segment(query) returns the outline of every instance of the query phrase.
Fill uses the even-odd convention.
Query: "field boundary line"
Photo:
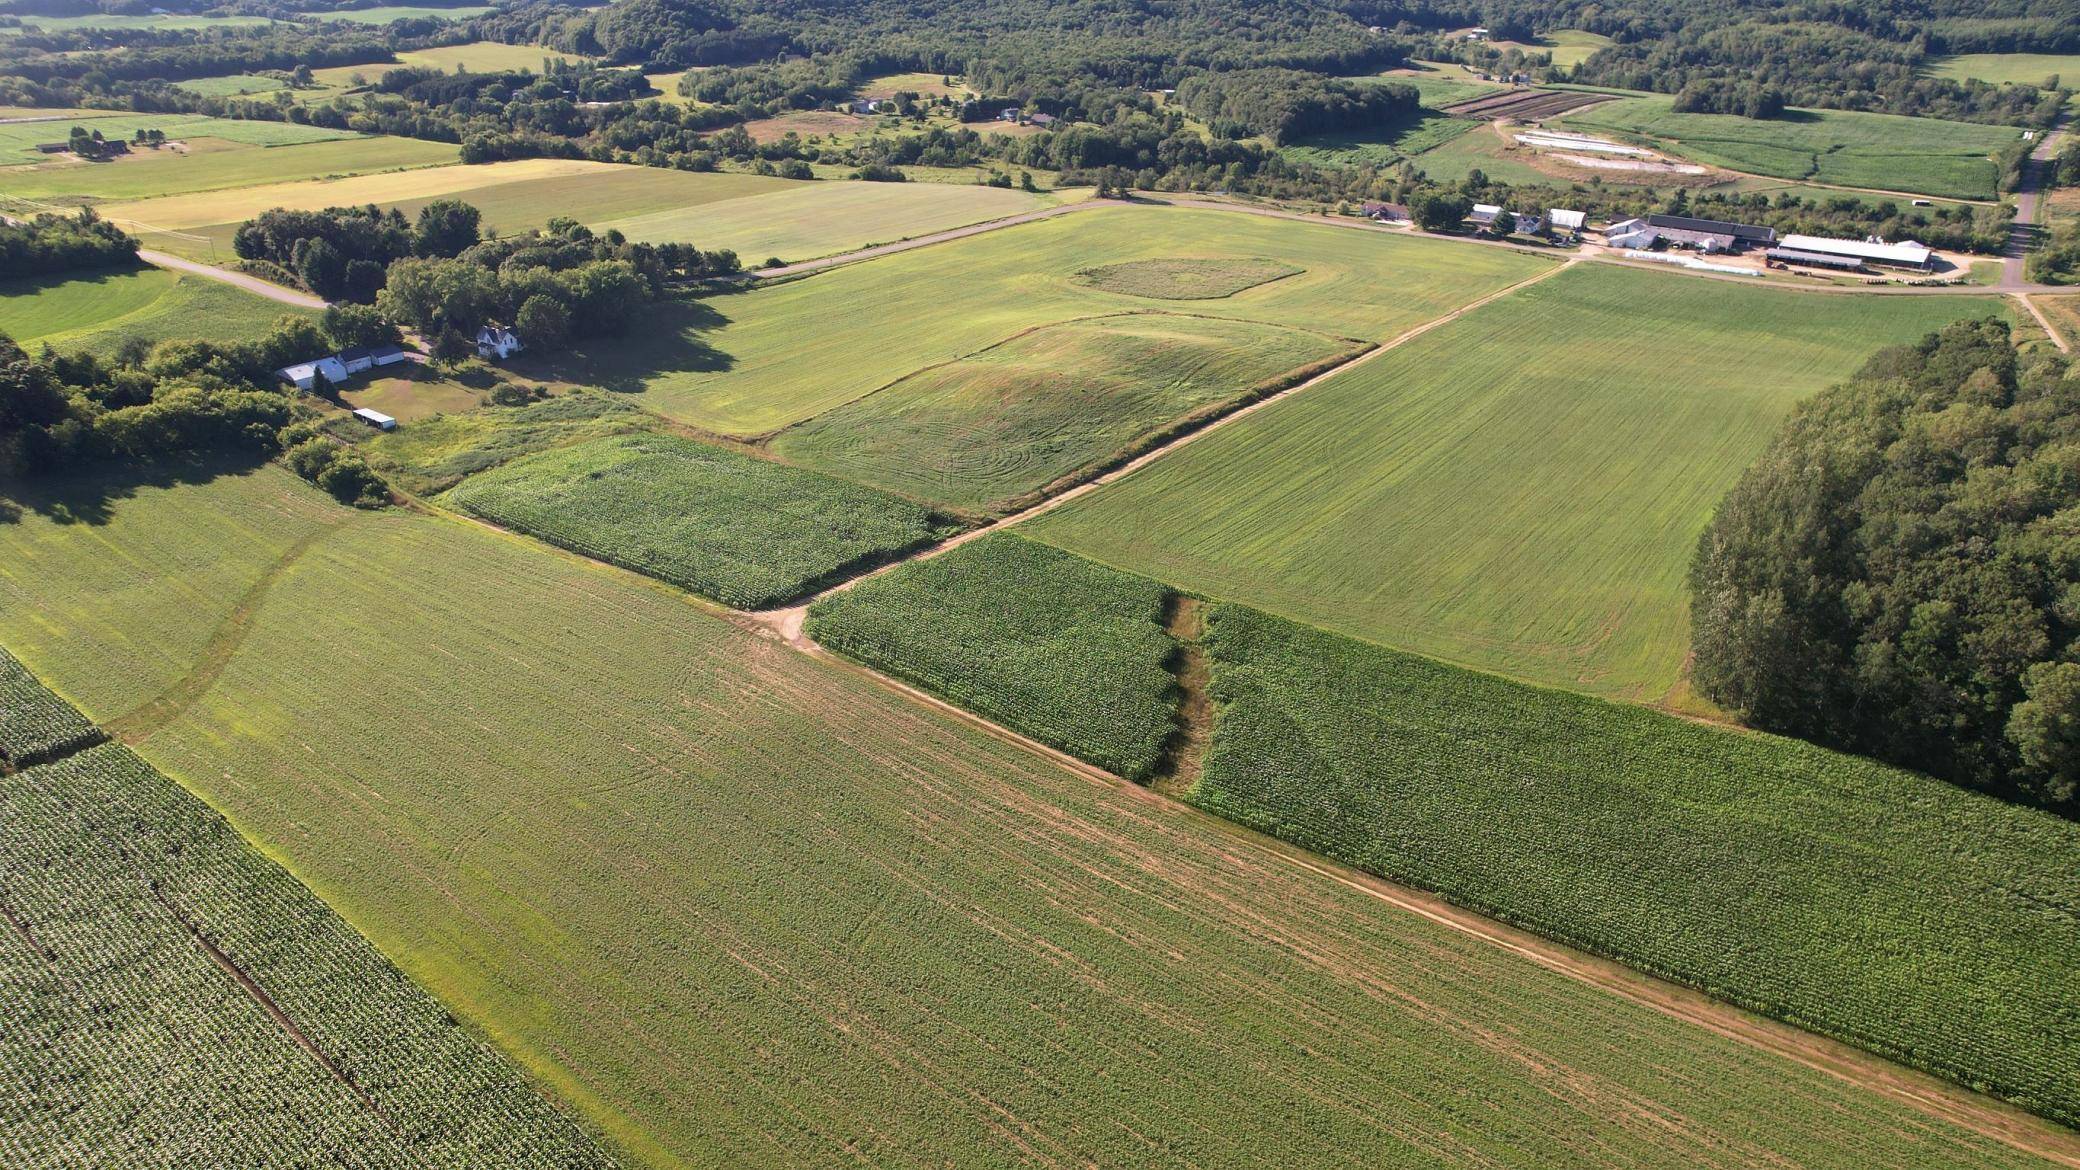
[[[2053,345],[2062,352],[2071,353],[2071,346],[2065,337],[2052,324],[2037,304],[2028,295],[2018,292],[2013,294],[2015,300],[2021,303],[2027,311],[2045,332]]]

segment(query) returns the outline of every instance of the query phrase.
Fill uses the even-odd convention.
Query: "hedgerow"
[[[46,689],[33,675],[5,650],[0,648],[0,760],[24,766],[61,756],[101,741],[103,733],[69,705]]]
[[[1176,646],[1160,625],[1168,592],[1162,585],[1009,535],[993,535],[929,560],[918,561],[820,601],[810,609],[806,630],[818,641],[843,654],[889,672],[1061,750],[1133,780],[1147,778],[1159,763],[1172,725],[1174,679],[1166,665]]]
[[[1505,920],[1968,1084],[2069,1124],[2080,1122],[2080,1017],[2071,1006],[2080,975],[2080,825],[1909,772],[1782,738],[1697,725],[1640,708],[1527,686],[1373,646],[1225,604],[1209,615],[1216,734],[1192,800],[1208,809],[1381,875],[1422,886]]]
[[[639,435],[598,440],[527,457],[472,477],[449,491],[444,499],[465,511],[566,548],[676,584],[733,606],[752,608],[785,602],[866,565],[889,559],[948,534],[954,527],[924,507],[832,477],[673,436]]]
[[[0,998],[8,1020],[0,1039],[0,1163],[12,1167],[115,1166],[607,1167],[614,1162],[300,883],[257,852],[212,810],[120,745],[108,744],[0,780],[0,903]],[[331,1065],[311,1054],[228,969],[243,970]]]

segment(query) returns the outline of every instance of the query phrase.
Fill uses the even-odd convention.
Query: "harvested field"
[[[1159,299],[1190,300],[1222,298],[1271,281],[1298,274],[1304,270],[1272,259],[1161,259],[1128,262],[1083,270],[1077,274],[1088,285],[1105,291]]]
[[[647,435],[602,439],[529,457],[467,479],[443,497],[453,507],[566,548],[665,580],[739,608],[756,608],[793,600],[819,586],[948,535],[953,527],[920,506],[822,474],[671,436]]]
[[[455,162],[460,149],[452,144],[379,136],[355,137],[303,144],[270,147],[234,146],[211,150],[144,150],[106,164],[56,163],[5,171],[3,196],[63,203],[118,203],[179,195],[293,181],[410,170]],[[151,246],[177,251],[181,242],[152,234],[151,228],[185,225],[135,221],[123,225],[145,236]],[[211,140],[196,140],[191,147]]]
[[[1220,431],[1032,522],[1032,535],[1120,567],[1358,636],[1525,679],[1653,702],[1677,691],[1688,642],[1685,566],[1711,510],[1797,400],[1852,372],[1876,345],[1910,340],[1960,317],[2011,313],[2000,298],[1843,296],[1743,288],[1683,275],[1588,264],[1512,294]]]
[[[871,128],[874,124],[869,118],[833,111],[798,111],[744,123],[742,128],[759,144],[775,142],[791,133],[807,138],[829,135],[849,135]]]
[[[1361,883],[1123,787],[1074,773],[836,665],[741,631],[642,581],[441,517],[341,510],[283,471],[243,479],[139,489],[89,525],[0,524],[0,574],[25,543],[68,564],[0,588],[0,639],[100,715],[136,689],[125,656],[206,641],[221,611],[189,606],[174,629],[139,608],[81,600],[127,574],[145,599],[193,587],[152,553],[154,517],[171,517],[226,567],[253,563],[245,546],[197,539],[243,512],[318,509],[289,568],[219,583],[218,593],[261,598],[211,687],[141,742],[146,757],[212,801],[462,1018],[494,1038],[639,1164],[765,1161],[1138,1162],[1156,1147],[1206,1166],[1367,1162],[1374,1166],[1727,1167],[1786,1162],[1973,1167],[2021,1164],[2022,1155],[1902,1102],[1677,1017],[1384,901]]]
[[[1532,121],[1557,115],[1610,100],[1607,95],[1565,90],[1512,89],[1504,92],[1481,96],[1444,107],[1445,112],[1457,117],[1487,120],[1508,119],[1519,121]]]
[[[1072,321],[1026,332],[963,358],[924,370],[780,433],[770,445],[783,458],[919,500],[973,512],[1003,512],[1055,485],[1086,477],[1188,424],[1303,379],[1358,352],[1363,343],[1278,326],[1159,313],[1136,313]]]
[[[1510,251],[1278,221],[1223,211],[1110,207],[1016,226],[682,306],[661,306],[644,332],[538,367],[544,375],[642,394],[645,406],[694,425],[728,434],[765,434],[849,402],[930,365],[959,358],[1025,329],[1096,314],[1148,308],[1148,301],[1086,287],[1074,274],[1093,267],[1136,260],[1268,256],[1305,270],[1301,274],[1192,307],[1205,315],[1314,329],[1367,340],[1386,337],[1547,267],[1550,262]]]

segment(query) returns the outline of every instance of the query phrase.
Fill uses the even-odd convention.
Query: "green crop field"
[[[226,342],[247,340],[262,333],[282,316],[314,316],[311,311],[280,304],[218,281],[151,268],[114,269],[60,280],[24,279],[0,282],[0,331],[30,349],[48,344],[61,351],[84,350],[108,357],[125,341],[134,338],[148,343],[189,338]]]
[[[1463,181],[1473,170],[1479,170],[1491,180],[1514,184],[1552,184],[1556,177],[1534,165],[1537,153],[1504,140],[1492,123],[1474,123],[1473,131],[1449,136],[1410,159],[1417,170],[1434,181],[1448,183]],[[1612,172],[1601,177],[1606,185],[1624,186],[1623,172]]]
[[[1517,48],[1528,53],[1548,52],[1555,66],[1571,67],[1580,63],[1602,48],[1614,43],[1609,37],[1580,30],[1555,30],[1528,41],[1495,40],[1490,43],[1497,49]]]
[[[1490,914],[1972,1084],[1984,1082],[2057,1118],[2080,1116],[2080,1022],[2058,1009],[2080,948],[2080,881],[2061,860],[2080,848],[2080,825],[1912,773],[1784,739],[1712,728],[1630,706],[1526,686],[1340,637],[1232,604],[1211,606],[1203,648],[1211,663],[1212,738],[1191,802],[1374,872],[1435,890]],[[808,628],[818,640],[1091,762],[1145,776],[1180,701],[1165,667],[1181,653],[1159,625],[1167,592],[1157,583],[1001,533],[894,571],[816,604]]]
[[[1254,836],[1057,766],[836,664],[738,629],[659,586],[440,516],[340,509],[282,470],[44,500],[0,531],[0,640],[99,718],[130,710],[173,648],[210,646],[207,684],[130,727],[145,758],[213,803],[459,1017],[496,1041],[638,1164],[1019,1161],[1429,1165],[1733,1167],[1780,1162],[1967,1167],[2023,1164],[2022,1155],[1919,1109],[1403,910]],[[257,525],[302,548],[288,557],[244,538]]]
[[[1762,448],[1793,403],[1852,372],[1872,350],[1967,316],[2010,312],[1998,298],[1852,296],[1747,288],[1675,274],[1591,263],[1525,288],[1239,422],[1032,522],[1033,535],[1108,563],[1375,641],[1532,680],[1653,702],[1676,689],[1687,649],[1688,609],[1683,580],[1693,544],[1721,496]]]
[[[799,261],[1033,211],[1055,204],[1056,197],[966,183],[877,183],[840,180],[809,183],[793,182],[753,199],[670,210],[606,221],[593,226],[620,230],[632,240],[651,242],[695,242],[704,247],[733,249],[751,266],[773,256]]]
[[[1412,86],[1417,90],[1422,104],[1434,110],[1491,93],[1501,87],[1500,83],[1480,80],[1476,74],[1464,70],[1457,63],[1429,63],[1417,61],[1406,67],[1379,74],[1347,78],[1354,81],[1384,81]]]
[[[1212,260],[1170,259],[1141,260],[1094,267],[1077,273],[1086,285],[1105,291],[1156,299],[1181,300],[1220,299],[1270,281],[1302,273],[1303,269],[1269,258]]]
[[[230,15],[223,16],[189,15],[169,13],[131,15],[110,13],[97,13],[90,15],[64,17],[24,14],[20,18],[24,28],[56,31],[95,30],[204,31],[208,30],[257,27],[275,23],[267,17]]]
[[[0,947],[0,996],[9,1024],[0,1034],[0,1076],[10,1085],[0,1149],[11,1167],[198,1165],[409,1167],[608,1167],[615,1163],[516,1074],[512,1066],[466,1031],[316,897],[195,798],[121,746],[107,745],[0,779],[0,867],[10,931]],[[234,968],[264,994],[278,1020],[233,973]]]
[[[175,83],[175,87],[204,97],[227,97],[270,92],[285,88],[287,83],[280,77],[268,75],[236,74],[207,78],[192,79]]]
[[[1097,473],[1184,426],[1302,380],[1355,354],[1363,344],[1281,326],[1163,313],[1136,313],[1071,321],[1026,332],[960,360],[931,367],[780,433],[769,446],[788,460],[924,501],[972,512],[1004,512],[1050,488]]]
[[[81,124],[110,138],[128,140],[140,129],[161,129],[170,140],[213,139],[250,146],[279,146],[355,138],[355,132],[284,122],[220,118],[188,114],[126,114],[114,117],[97,117]],[[0,124],[0,158],[21,162],[36,162],[49,158],[34,149],[38,143],[65,140],[71,126],[66,121]],[[136,160],[120,160],[109,163],[73,163],[77,169],[106,170],[135,164]],[[168,148],[138,148],[139,158],[172,153]],[[16,176],[10,175],[8,190],[12,193]]]
[[[1313,135],[1280,149],[1289,160],[1321,166],[1368,166],[1384,169],[1432,151],[1463,136],[1486,130],[1486,123],[1427,111],[1397,126]]]
[[[337,10],[321,14],[319,19],[360,24],[380,25],[403,19],[430,19],[454,21],[463,21],[487,15],[496,10],[490,6],[382,6],[359,9]]]
[[[51,693],[5,649],[0,647],[0,764],[22,767],[71,754],[102,740],[102,733],[67,703]]]
[[[2015,128],[1851,111],[1795,110],[1784,120],[1755,120],[1730,115],[1674,113],[1667,97],[1640,97],[1601,103],[1559,119],[1571,129],[1633,136],[1677,156],[1738,171],[1847,186],[1962,198],[1993,199],[1998,172],[1990,156],[2019,137]]]
[[[1044,545],[996,534],[870,580],[814,604],[806,628],[819,643],[921,686],[1007,726],[1135,781],[1147,779],[1161,762],[1176,702],[1168,661],[1175,647],[1163,629],[1167,590],[1153,581],[1114,571]]]
[[[333,89],[348,88],[357,74],[372,83],[391,70],[405,68],[426,68],[451,73],[461,69],[475,74],[511,71],[544,72],[544,61],[578,62],[588,59],[582,55],[555,51],[541,46],[484,41],[396,52],[396,61],[322,68],[313,71],[313,79],[321,85]]]
[[[1028,328],[1097,314],[1149,308],[1148,300],[1088,288],[1076,274],[1097,266],[1133,260],[1274,258],[1305,271],[1230,297],[1192,304],[1194,313],[1301,327],[1370,340],[1382,339],[1547,268],[1551,262],[1507,250],[1294,223],[1224,211],[1112,207],[1078,212],[847,266],[725,297],[657,307],[645,330],[528,369],[582,384],[641,393],[646,406],[686,422],[728,434],[764,434],[851,401],[927,366],[962,358]]]
[[[0,205],[10,197],[60,203],[119,202],[317,178],[393,171],[455,162],[460,149],[452,144],[382,136],[357,136],[326,141],[270,147],[220,143],[221,149],[199,149],[181,152],[170,149],[145,149],[109,163],[57,163],[0,172]],[[187,242],[152,234],[150,228],[181,226],[144,221],[133,228],[148,235],[153,246],[176,252]]]
[[[1388,651],[1231,605],[1209,615],[1216,731],[1194,799],[1204,806],[1356,865],[1446,893],[1457,901],[1973,1085],[1985,1085],[2069,1124],[2080,1122],[2080,1019],[2066,1009],[2080,945],[2080,878],[2065,861],[2080,851],[2080,825],[1902,770],[1775,737],[1722,731],[1623,705],[1525,686]]]
[[[444,495],[445,501],[461,510],[571,550],[657,577],[742,609],[785,602],[946,535],[953,527],[921,506],[823,474],[672,436],[644,435],[607,438],[527,457],[467,479]]]
[[[1932,73],[1936,76],[1960,80],[1975,79],[1995,84],[2022,84],[2040,86],[2054,76],[2066,88],[2080,88],[2080,54],[2014,53],[1976,53],[1941,57],[1934,60]]]

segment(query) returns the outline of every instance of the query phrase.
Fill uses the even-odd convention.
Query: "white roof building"
[[[1586,214],[1580,211],[1556,208],[1552,208],[1547,210],[1547,220],[1553,228],[1575,231],[1582,229],[1586,222]]]
[[[397,426],[395,418],[384,413],[368,408],[358,408],[352,411],[354,416],[382,430],[392,430]]]
[[[1874,241],[1860,241],[1793,234],[1784,236],[1779,242],[1780,247],[1791,250],[1826,255],[1850,257],[1873,262],[1925,268],[1931,266],[1933,250],[1913,240],[1890,244]]]
[[[310,362],[300,363],[284,367],[275,372],[301,390],[314,390],[320,377],[329,383],[339,383],[347,380],[350,374],[343,363],[335,356],[329,356]]]

